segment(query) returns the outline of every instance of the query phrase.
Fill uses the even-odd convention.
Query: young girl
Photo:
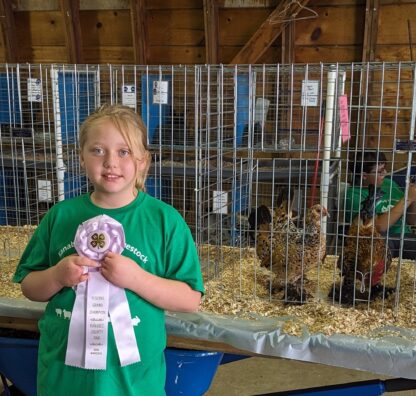
[[[164,351],[166,344],[164,310],[192,312],[197,310],[204,290],[197,252],[189,229],[180,214],[172,207],[144,193],[144,185],[151,159],[147,146],[146,129],[139,116],[128,107],[104,105],[87,118],[80,129],[80,162],[94,188],[94,192],[60,202],[53,206],[40,223],[22,256],[14,277],[14,282],[21,282],[22,293],[33,301],[49,301],[43,317],[39,322],[40,336],[38,364],[38,395],[65,395],[69,393],[79,395],[164,395],[165,375]],[[89,279],[84,267],[94,269],[100,265],[101,274],[108,282],[125,290],[132,319],[136,319],[134,333],[140,356],[140,362],[121,367],[111,323],[108,324],[108,346],[106,370],[92,370],[65,365],[70,318],[75,299],[74,286]],[[125,248],[121,255],[109,251],[100,263],[76,254],[74,239],[79,224],[99,215],[106,215],[122,224],[125,236]]]

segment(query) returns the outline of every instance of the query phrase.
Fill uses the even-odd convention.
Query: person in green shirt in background
[[[358,152],[354,160],[350,162],[350,168],[353,178],[351,185],[347,188],[346,197],[346,222],[350,224],[359,211],[362,203],[369,195],[368,187],[371,183],[381,190],[384,194],[382,198],[376,203],[374,224],[377,231],[386,236],[392,255],[392,257],[399,257],[400,253],[402,227],[404,227],[403,250],[402,257],[408,259],[416,259],[416,235],[412,231],[410,225],[416,224],[416,184],[410,183],[409,185],[407,199],[405,199],[404,192],[398,184],[389,177],[386,177],[386,158],[383,152],[379,152],[370,150]]]

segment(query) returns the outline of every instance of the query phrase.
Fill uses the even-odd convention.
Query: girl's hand
[[[132,284],[134,284],[138,273],[141,269],[136,262],[129,258],[112,252],[108,252],[105,257],[101,264],[101,272],[105,279],[117,286],[123,288],[132,289]]]
[[[81,256],[75,255],[71,255],[64,258],[53,268],[55,269],[54,276],[56,281],[64,287],[71,287],[76,285],[88,279],[88,273],[84,272],[84,266],[91,267],[97,267],[98,263],[95,261]]]

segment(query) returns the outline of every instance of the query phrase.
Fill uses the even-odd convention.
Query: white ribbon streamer
[[[87,284],[86,315],[85,332],[86,332],[85,345],[85,368],[106,369],[107,346],[108,340],[108,317],[109,295],[109,284],[101,274],[100,272],[90,272]]]
[[[85,367],[85,310],[86,293],[87,281],[77,284],[76,297],[69,326],[68,341],[66,355],[65,364],[78,367]]]
[[[109,292],[110,301],[109,306],[109,312],[114,334],[116,344],[120,360],[121,366],[125,366],[137,362],[141,360],[135,337],[131,316],[125,292],[125,290],[110,283]]]

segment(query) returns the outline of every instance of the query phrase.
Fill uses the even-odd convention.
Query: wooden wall
[[[0,62],[66,63],[169,64],[232,63],[293,63],[383,61],[410,61],[414,56],[412,49],[416,34],[416,1],[358,0],[312,0],[308,1],[276,0],[113,0],[106,1],[90,0],[51,0],[47,1],[29,0],[0,0],[1,24]]]

